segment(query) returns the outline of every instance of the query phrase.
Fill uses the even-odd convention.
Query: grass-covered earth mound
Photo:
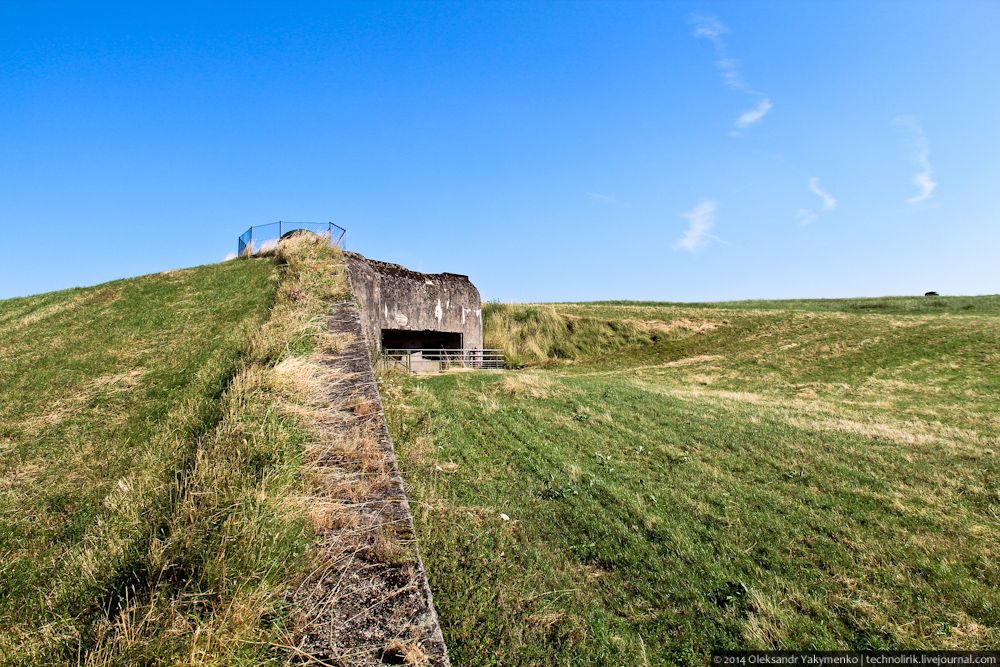
[[[297,380],[309,366],[312,351],[324,344],[324,317],[332,300],[348,296],[342,261],[326,240],[305,238],[282,244],[271,257],[247,259],[0,302],[0,661],[4,664],[287,664],[296,612],[287,602],[288,590],[313,568],[308,445],[315,439],[310,397]]]
[[[1000,494],[997,483],[1000,417],[1000,297],[955,297],[676,304],[621,302],[514,306],[490,303],[484,310],[486,346],[503,348],[514,371],[420,377],[384,376],[382,390],[446,642],[455,665],[596,665],[701,663],[712,648],[994,648],[1000,645]],[[4,664],[282,664],[318,661],[298,644],[303,620],[335,598],[304,610],[295,593],[331,571],[330,531],[345,546],[374,487],[371,440],[341,427],[371,413],[372,401],[332,405],[329,387],[348,378],[326,361],[347,343],[324,325],[332,303],[348,297],[342,259],[327,243],[304,238],[285,244],[272,255],[0,302],[0,661]],[[403,659],[418,663],[427,656],[401,643]],[[341,565],[343,572],[364,577],[365,568]]]
[[[1000,463],[1000,298],[963,297],[698,304],[614,303],[487,307],[486,346],[503,348],[520,370],[497,374],[455,374],[431,377],[387,376],[387,408],[415,512],[418,533],[446,640],[455,664],[536,665],[702,664],[709,650],[727,648],[995,648],[1000,645]]]

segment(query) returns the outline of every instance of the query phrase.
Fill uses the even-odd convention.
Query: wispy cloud
[[[708,40],[712,45],[716,55],[715,63],[725,85],[732,89],[757,98],[758,102],[754,107],[741,113],[735,121],[735,129],[729,133],[738,136],[742,131],[760,121],[772,109],[773,104],[766,94],[749,86],[744,80],[740,66],[740,61],[729,56],[724,36],[729,29],[716,18],[711,16],[692,16],[690,20],[694,27],[694,37]]]
[[[716,240],[710,233],[715,225],[715,220],[718,207],[717,202],[710,200],[706,200],[699,203],[681,216],[690,221],[684,235],[672,246],[675,251],[697,252],[711,240]]]
[[[604,204],[616,204],[620,202],[615,196],[592,192],[587,192],[586,197],[592,201]]]
[[[803,225],[807,225],[813,222],[818,217],[818,213],[811,209],[801,208],[796,211],[796,220]]]
[[[831,211],[837,207],[837,200],[830,194],[822,189],[819,184],[819,180],[816,176],[809,179],[809,190],[822,199],[822,211],[824,212]]]
[[[819,210],[809,209],[799,209],[795,215],[801,224],[805,225],[814,221],[820,214],[829,212],[835,209],[837,205],[837,199],[822,188],[817,177],[811,177],[808,182],[809,190],[821,199],[821,206]]]
[[[918,171],[913,177],[912,182],[918,187],[918,193],[912,197],[908,198],[906,202],[912,205],[918,204],[932,197],[937,186],[929,159],[929,146],[922,128],[914,118],[907,116],[900,116],[894,119],[893,124],[901,128],[906,132],[911,151],[911,158],[918,167]]]
[[[723,45],[721,40],[723,34],[727,33],[728,29],[716,18],[711,16],[703,16],[695,15],[690,19],[695,28],[694,34],[697,37],[710,39],[717,46],[721,48]]]
[[[773,105],[770,100],[765,98],[761,100],[755,107],[742,113],[736,120],[736,127],[739,129],[744,129],[754,124],[762,119],[769,111]]]

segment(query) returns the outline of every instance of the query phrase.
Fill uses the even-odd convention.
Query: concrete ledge
[[[390,664],[416,664],[446,667],[450,664],[427,578],[416,544],[413,520],[396,460],[358,307],[352,301],[335,304],[327,321],[330,331],[350,341],[340,353],[327,353],[322,361],[335,369],[339,378],[329,390],[335,404],[375,406],[355,414],[355,422],[344,428],[367,439],[374,439],[384,460],[385,482],[362,498],[350,501],[356,509],[357,525],[334,527],[321,536],[330,556],[327,570],[315,574],[295,595],[295,603],[303,612],[299,642],[304,655],[327,664],[349,667]],[[399,550],[386,558],[383,547],[387,530]],[[345,503],[331,491],[331,500]],[[365,537],[358,546],[359,532]]]

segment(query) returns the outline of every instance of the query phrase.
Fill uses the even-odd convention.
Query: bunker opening
[[[458,350],[463,348],[463,335],[458,332],[452,332],[428,330],[417,331],[396,329],[381,329],[381,349],[412,350]]]

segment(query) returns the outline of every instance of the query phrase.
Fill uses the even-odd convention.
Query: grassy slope
[[[904,314],[1000,314],[1000,295],[984,295],[980,296],[955,296],[935,297],[913,296],[842,298],[832,299],[749,300],[728,302],[684,303],[629,301],[613,301],[593,302],[586,304],[591,312],[599,306],[651,308],[661,310],[668,307],[691,308],[706,308],[732,310],[766,310],[861,313]],[[561,304],[569,307],[575,304]]]
[[[0,500],[0,551],[4,553],[0,611],[8,634],[3,639],[16,642],[37,631],[39,643],[74,645],[112,601],[116,563],[90,581],[80,567],[100,569],[99,559],[116,557],[97,546],[105,539],[125,542],[142,538],[126,529],[123,504],[130,485],[147,476],[164,491],[186,453],[176,440],[194,437],[210,426],[214,418],[212,399],[223,391],[226,380],[240,360],[249,329],[265,319],[274,289],[274,265],[268,262],[244,262],[138,278],[0,303],[0,438],[3,473]],[[143,500],[152,508],[169,502],[165,495],[151,493]],[[106,527],[121,525],[122,536],[101,536]]]
[[[720,306],[620,303],[490,308],[487,344],[507,347],[527,361],[542,353],[572,360],[507,374],[387,379],[390,417],[416,511],[418,529],[446,639],[456,664],[662,664],[691,662],[713,647],[997,647],[1000,643],[998,447],[1000,443],[1000,310],[995,297],[943,300],[930,315],[915,299],[881,300],[883,307],[857,309],[857,301]],[[616,333],[626,342],[598,355]],[[542,335],[517,328],[542,321]]]
[[[294,415],[306,399],[271,369],[291,355],[307,353],[319,338],[325,301],[344,292],[343,274],[331,269],[330,251],[308,249],[292,258],[243,260],[0,303],[0,615],[0,657],[13,664],[50,664],[63,661],[102,664],[195,661],[205,664],[255,664],[283,658],[272,647],[286,635],[289,618],[278,595],[308,565],[305,553],[313,537],[294,498],[303,494],[302,450],[310,428]]]

